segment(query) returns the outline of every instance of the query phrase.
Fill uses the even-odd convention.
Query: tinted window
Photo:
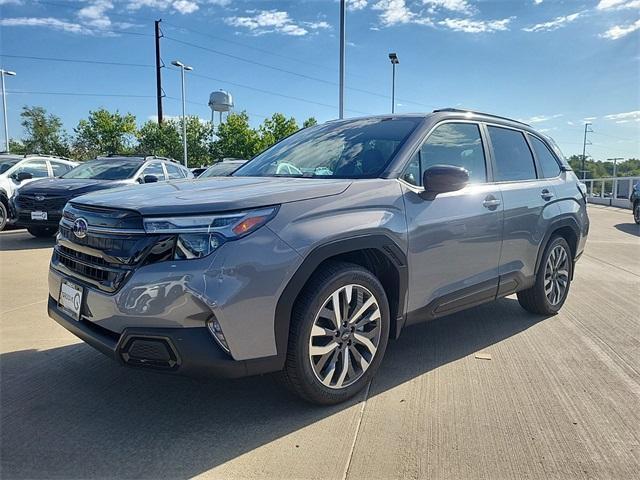
[[[167,170],[168,178],[171,179],[183,179],[185,178],[185,174],[184,172],[179,166],[171,164],[165,164],[165,166]]]
[[[536,173],[532,155],[524,136],[521,132],[514,130],[490,126],[488,127],[495,159],[495,168],[494,177],[496,181],[511,181],[535,179]]]
[[[538,162],[542,170],[542,175],[546,178],[552,178],[558,176],[560,172],[560,167],[554,156],[543,142],[536,137],[530,135],[529,137]]]
[[[421,185],[423,172],[434,165],[449,165],[463,167],[469,172],[470,182],[477,183],[486,181],[485,157],[479,128],[477,124],[465,123],[446,123],[437,127],[429,136],[420,149],[418,158],[414,157],[407,167],[404,176],[405,180],[416,185]]]
[[[4,173],[5,172],[15,165],[21,159],[3,159],[1,160],[0,161],[0,174]]]
[[[15,174],[23,172],[31,173],[32,178],[43,178],[48,177],[48,173],[47,162],[44,160],[35,160],[31,161],[28,161],[19,166],[14,173]]]
[[[159,181],[165,181],[165,176],[164,171],[160,162],[154,162],[145,167],[141,174],[142,178],[147,175],[153,175],[157,177]]]
[[[333,122],[301,130],[270,148],[239,169],[233,176],[291,176],[308,177],[371,178],[378,176],[390,162],[400,147],[421,120],[417,118],[370,118],[363,119]]]
[[[59,177],[71,170],[73,167],[70,165],[62,163],[51,161],[50,163],[53,170],[53,174],[55,177]]]
[[[201,174],[199,178],[203,178],[224,176],[228,176],[241,166],[243,164],[232,162],[220,162],[208,168],[205,172]]]
[[[72,169],[68,173],[64,174],[62,178],[90,179],[109,180],[124,180],[132,177],[141,165],[141,161],[127,160],[104,159],[106,160],[94,160],[86,162]]]

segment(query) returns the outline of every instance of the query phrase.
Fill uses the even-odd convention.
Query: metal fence
[[[614,206],[624,208],[632,208],[629,199],[634,185],[640,182],[640,177],[611,177],[607,178],[587,179],[581,181],[586,184],[587,188],[588,202],[596,204]]]

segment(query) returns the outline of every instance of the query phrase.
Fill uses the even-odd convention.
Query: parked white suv
[[[11,215],[11,202],[18,188],[35,179],[60,176],[72,169],[78,164],[64,158],[46,155],[16,155],[4,153],[0,153],[0,232],[4,229]]]

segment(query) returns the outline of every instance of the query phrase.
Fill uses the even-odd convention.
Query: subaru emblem
[[[35,200],[40,202],[44,200],[45,198],[44,196],[40,195],[36,195],[35,198]]]
[[[83,218],[77,218],[74,223],[73,226],[73,232],[76,237],[81,239],[82,238],[86,237],[88,230],[88,225],[87,221]]]

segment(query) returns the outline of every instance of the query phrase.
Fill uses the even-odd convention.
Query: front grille
[[[76,244],[89,247],[103,251],[123,251],[130,250],[137,240],[115,238],[112,236],[101,236],[89,235],[83,238],[79,238],[75,236],[70,228],[64,225],[60,225],[59,231],[61,237]]]
[[[16,206],[21,209],[32,211],[61,211],[67,203],[68,199],[67,197],[24,194],[19,194],[15,200]],[[41,201],[35,198],[37,197],[43,197]]]
[[[102,283],[115,280],[116,275],[106,270],[105,270],[85,264],[71,258],[62,255],[58,252],[54,252],[54,256],[58,262],[71,271],[79,274],[83,277]]]
[[[78,251],[72,249],[61,245],[59,245],[58,250],[63,254],[68,257],[72,260],[76,260],[92,264],[92,265],[107,267],[110,265],[103,258],[91,255]]]

